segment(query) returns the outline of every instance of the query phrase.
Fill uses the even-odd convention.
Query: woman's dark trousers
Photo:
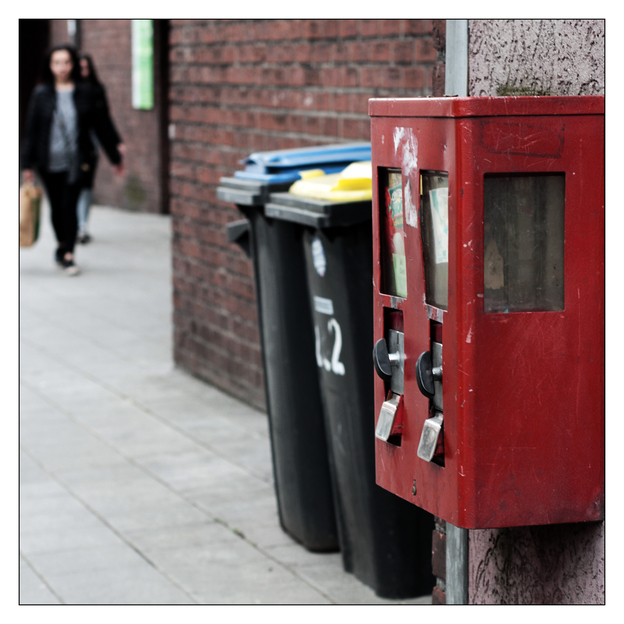
[[[52,223],[59,249],[58,254],[73,253],[77,234],[77,203],[81,188],[79,184],[68,184],[69,172],[42,172],[41,176],[50,202]]]

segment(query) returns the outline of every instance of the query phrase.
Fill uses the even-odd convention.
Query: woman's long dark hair
[[[101,86],[91,55],[86,53],[82,53],[79,58],[82,60],[86,60],[89,70],[89,75],[85,78],[81,78],[95,86]]]
[[[42,72],[42,82],[45,84],[54,85],[55,79],[50,67],[51,56],[57,51],[66,50],[70,55],[73,67],[70,76],[72,81],[76,83],[81,81],[80,68],[78,55],[76,49],[72,46],[68,44],[62,44],[52,47],[45,56]]]

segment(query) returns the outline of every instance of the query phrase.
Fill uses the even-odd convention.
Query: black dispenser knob
[[[419,357],[416,364],[416,378],[418,387],[422,394],[431,400],[435,395],[434,381],[434,377],[431,352],[425,350]]]
[[[386,340],[383,337],[376,342],[373,351],[373,358],[375,370],[379,377],[386,382],[390,381],[392,377],[392,368],[390,358],[388,352]]]

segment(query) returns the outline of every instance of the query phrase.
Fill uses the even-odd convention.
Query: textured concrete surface
[[[604,523],[575,524],[471,531],[469,551],[469,599],[472,604],[603,604],[605,599],[605,534]],[[469,96],[495,96],[499,87],[544,91],[553,95],[597,95],[605,93],[605,20],[561,20],[469,20]]]
[[[470,604],[539,604],[548,605],[605,604],[605,564],[604,523],[593,522],[572,524],[470,531],[469,562],[469,582]]]
[[[510,88],[545,91],[553,95],[597,95],[605,93],[605,20],[544,20],[518,19],[514,20],[469,20],[469,59],[468,94],[472,96],[495,96],[499,87],[506,86]]]
[[[76,259],[83,272],[79,277],[67,277],[52,264],[54,245],[48,217],[44,215],[42,237],[33,248],[20,250],[20,560],[19,602],[23,604],[390,604],[343,569],[340,553],[314,554],[293,541],[279,526],[273,485],[266,415],[175,368],[171,356],[170,218],[95,206],[91,217],[92,244],[78,247]],[[430,604],[430,595],[402,602]]]

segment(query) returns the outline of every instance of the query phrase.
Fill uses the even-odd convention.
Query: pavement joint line
[[[85,420],[80,418],[80,413],[72,408],[71,404],[65,402],[63,398],[46,395],[46,388],[33,387],[33,378],[27,375],[27,381],[21,380],[25,385],[25,389],[31,390],[49,406],[54,406],[66,418],[77,426],[85,433],[92,436],[107,447],[113,450],[116,455],[128,462],[129,466],[133,466],[155,483],[159,484],[176,497],[200,512],[200,516],[197,520],[198,524],[203,524],[201,518],[205,518],[207,523],[219,523],[260,553],[270,564],[287,571],[301,582],[304,587],[308,587],[331,603],[340,604],[339,600],[331,597],[337,592],[330,586],[319,586],[322,580],[315,580],[313,574],[311,578],[305,578],[301,575],[306,573],[306,564],[308,560],[304,558],[303,565],[299,557],[294,559],[286,557],[286,561],[280,560],[280,550],[274,551],[271,546],[260,546],[245,535],[245,533],[234,526],[236,520],[231,524],[213,514],[201,501],[196,502],[186,497],[193,496],[192,490],[183,492],[177,491],[175,482],[171,485],[156,474],[149,467],[147,457],[139,455],[136,457],[127,455],[123,447],[117,449],[115,440],[108,441],[98,432],[97,427]],[[117,379],[110,379],[104,374],[100,377],[98,372],[92,373],[87,372],[78,365],[68,363],[62,359],[62,355],[48,345],[42,345],[26,338],[24,344],[43,355],[44,353],[53,362],[63,365],[68,370],[78,374],[77,385],[81,380],[93,382],[98,387],[110,392],[112,401],[121,400],[126,406],[130,405],[138,409],[146,416],[159,422],[194,443],[201,449],[208,449],[217,456],[240,468],[255,479],[259,479],[260,483],[273,484],[273,479],[259,474],[251,467],[238,463],[229,455],[212,446],[209,441],[205,442],[195,436],[193,425],[195,421],[189,421],[188,425],[179,422],[173,416],[171,421],[167,419],[168,410],[159,409],[157,403],[153,409],[145,405],[141,401],[149,401],[149,393],[139,394],[136,399],[132,394],[132,389],[124,390],[122,384],[117,383]],[[144,357],[137,360],[131,359],[132,354],[120,347],[118,342],[116,348],[114,344],[103,344],[97,339],[103,335],[96,332],[92,333],[87,331],[84,326],[73,327],[60,315],[53,318],[46,317],[41,308],[30,304],[28,299],[21,309],[30,317],[30,326],[44,319],[48,327],[53,331],[60,329],[64,332],[74,332],[88,349],[90,345],[94,345],[103,350],[103,355],[111,354],[118,358],[120,363],[127,363],[133,366],[130,376],[140,381],[144,378],[154,380],[156,384],[162,379],[174,388],[176,378],[170,374],[177,370],[174,363],[170,362],[170,358],[164,359],[159,354],[157,358]],[[20,444],[26,454],[47,476],[58,484],[96,518],[125,544],[134,550],[148,564],[178,588],[194,602],[201,603],[201,596],[195,596],[191,589],[186,589],[161,570],[150,558],[141,552],[140,541],[132,537],[134,529],[124,528],[118,522],[113,526],[78,495],[65,481],[67,477],[62,468],[58,468],[33,454],[37,455],[36,450],[25,448]],[[132,305],[132,297],[115,296],[113,302],[113,308],[108,317],[103,315],[104,309],[89,309],[88,313],[99,322],[105,321],[107,325],[114,327],[121,332],[131,332],[136,337],[151,339],[151,335],[142,334],[137,330],[138,322],[134,325],[127,325],[132,321],[126,318],[126,322],[115,323],[115,310],[120,309],[124,305]],[[209,409],[211,400],[200,388],[190,387],[183,383],[180,389],[183,393],[187,392]],[[56,286],[61,280],[52,280],[38,285],[43,289],[42,296],[48,298],[54,295]],[[246,419],[231,421],[235,432],[239,430],[247,431],[241,424]],[[219,418],[218,422],[225,421],[230,422],[224,412],[217,409],[214,418]],[[255,439],[269,442],[266,435],[262,435],[262,431],[258,428],[257,432],[252,432]],[[35,571],[36,577],[41,577],[24,554],[22,559]],[[84,302],[78,299],[79,311],[86,310]],[[133,282],[129,288],[137,288],[138,282]],[[112,209],[126,216],[127,211]],[[171,520],[170,527],[176,527],[175,520]],[[305,548],[294,540],[292,542],[300,548]],[[127,255],[130,259],[130,254],[125,249],[124,262]],[[215,388],[227,396],[227,391]],[[186,371],[179,369],[184,374],[193,377]],[[144,266],[137,270],[144,274]],[[164,296],[159,288],[158,297]],[[20,330],[20,339],[24,338]],[[59,402],[66,407],[60,407]],[[173,412],[175,416],[175,403]],[[164,527],[165,534],[168,529]],[[150,277],[155,272],[151,271]],[[163,395],[166,400],[168,395]],[[124,254],[123,248],[120,253]],[[243,417],[248,416],[243,413]],[[219,515],[223,513],[218,511]]]
[[[121,457],[166,488],[169,491],[184,501],[190,504],[196,509],[202,513],[211,516],[211,520],[215,519],[210,512],[193,501],[188,499],[180,492],[172,488],[170,484],[165,481],[158,475],[154,473],[145,466],[139,462],[134,457],[129,456],[82,422],[76,419],[72,414],[67,412],[64,408],[48,397],[39,393],[38,389],[25,382],[34,392],[69,419],[82,428],[100,442],[107,446]],[[38,462],[37,462],[48,474],[52,474]],[[69,486],[65,486],[64,481],[63,484],[69,491],[73,492]],[[33,455],[29,451],[28,455]],[[59,482],[62,482],[58,476]]]
[[[58,599],[61,604],[66,604],[62,597],[58,594],[54,588],[40,572],[34,564],[20,548],[20,555],[23,560],[29,565],[33,572],[51,593]],[[19,602],[20,606],[22,604],[20,600]]]
[[[73,327],[71,331],[92,343],[94,345],[110,352],[114,354],[122,360],[131,364],[140,365],[140,361],[130,358],[124,355],[124,350],[111,349],[110,345],[101,343],[94,339],[92,335],[88,334],[80,334],[80,332]],[[59,322],[55,322],[48,317],[31,309],[28,311],[41,319],[45,319],[45,322],[52,326],[60,329],[64,331],[68,331],[67,326]],[[20,340],[24,340],[25,343],[35,347],[39,346],[37,343],[30,340],[26,337],[20,335]],[[88,314],[93,316],[93,314],[89,309]]]
[[[182,493],[171,488],[169,484],[132,457],[127,455],[112,445],[83,423],[77,420],[62,407],[48,397],[40,393],[37,388],[26,382],[27,386],[44,400],[57,409],[73,422],[85,429],[88,433],[113,450],[130,463],[166,488],[172,493],[208,517],[213,521],[221,524],[264,556],[272,561],[278,566],[286,570],[334,604],[338,603],[313,581],[300,575],[296,568],[279,560],[269,552],[260,547],[246,536],[244,532],[231,525],[226,521],[214,515],[210,511],[186,496]],[[173,582],[166,573],[139,551],[135,545],[122,533],[113,526],[76,493],[62,478],[47,469],[27,448],[22,448],[44,472],[54,479],[129,546],[138,552],[149,563],[167,578]],[[231,459],[225,455],[225,459]]]
[[[136,552],[150,565],[165,578],[177,587],[194,602],[199,604],[198,600],[182,585],[175,579],[171,577],[166,571],[162,569],[146,555],[139,550],[137,546],[130,541],[125,535],[114,526],[109,523],[107,519],[102,516],[94,509],[89,504],[55,473],[50,471],[27,449],[21,449],[52,479],[55,481],[78,501],[92,514],[129,547]]]
[[[167,426],[194,443],[212,452],[267,484],[272,484],[272,479],[268,479],[262,474],[257,472],[245,465],[232,459],[230,455],[223,452],[217,447],[195,437],[187,431],[173,423],[136,399],[77,367],[57,356],[43,347],[31,343],[32,346],[44,352],[51,358],[55,359],[74,372],[83,377],[99,385],[104,389],[112,393]],[[47,396],[40,393],[36,387],[22,379],[21,381],[41,398],[47,401],[62,412],[75,423],[87,428],[81,421],[77,420]],[[96,432],[90,431],[94,435],[100,439]]]
[[[234,527],[221,518],[211,515],[209,511],[189,500],[182,494],[173,490],[156,476],[139,464],[135,465],[160,482],[175,494],[207,516],[214,522],[221,525],[230,531],[276,565],[282,568],[316,591],[333,604],[340,604],[312,580],[301,575],[296,568],[278,559],[269,552],[260,547],[246,536],[244,532]],[[196,603],[201,604],[191,591],[179,584],[175,579],[171,577],[146,555],[126,536],[111,524],[95,510],[60,477],[46,468],[28,449],[24,448],[22,450],[51,478],[55,481],[77,500],[128,546],[136,552],[149,564],[167,579],[178,587]],[[132,463],[135,463],[132,458],[128,458],[121,454]]]
[[[260,547],[246,536],[242,531],[232,527],[225,521],[219,518],[215,518],[215,521],[232,531],[235,535],[247,543],[268,559],[274,562],[276,565],[285,569],[295,576],[304,583],[308,585],[319,593],[333,604],[339,604],[317,584],[313,581],[300,575],[296,567],[281,561],[270,553]],[[305,548],[302,545],[298,544],[301,548]]]

